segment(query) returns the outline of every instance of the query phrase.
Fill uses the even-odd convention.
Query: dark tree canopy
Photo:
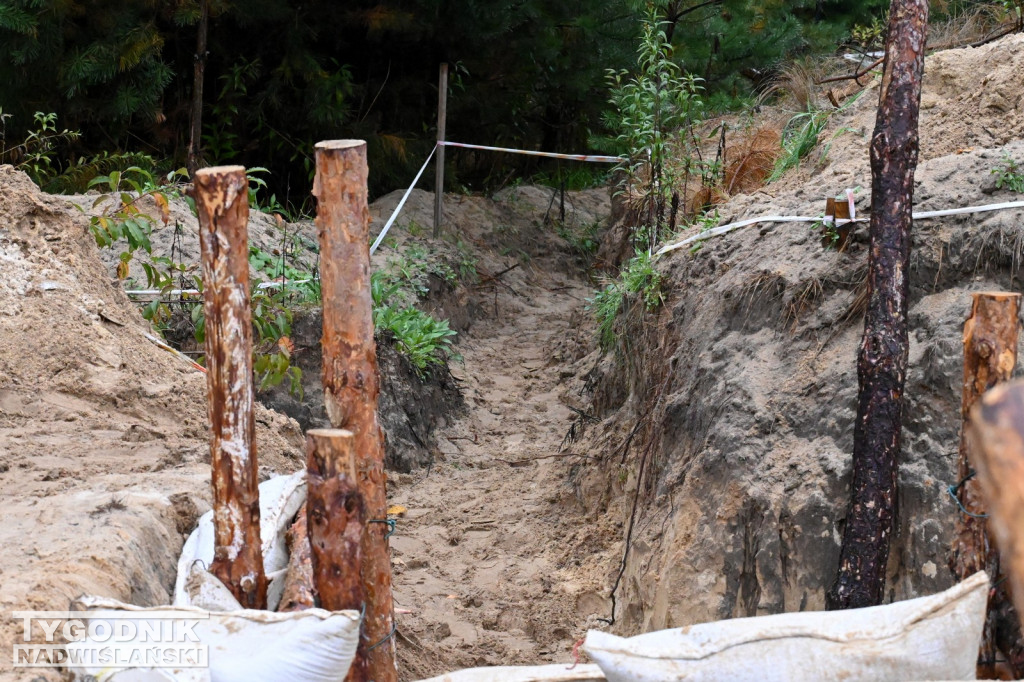
[[[432,145],[438,63],[452,64],[448,130],[451,140],[582,152],[598,130],[607,101],[606,71],[634,66],[636,42],[646,3],[635,0],[479,0],[448,2],[433,0],[356,0],[342,3],[323,0],[209,0],[210,17],[204,91],[203,148],[205,162],[268,166],[277,195],[308,195],[312,143],[325,138],[358,137],[369,141],[372,192],[388,191],[406,183]],[[65,154],[69,158],[110,150],[147,152],[168,168],[183,166],[188,147],[193,65],[201,0],[0,0],[0,102],[8,144],[22,140],[36,111],[58,113],[59,126],[83,132]],[[684,68],[707,80],[707,89],[733,98],[750,92],[749,70],[766,71],[784,57],[810,49],[833,49],[854,20],[868,23],[883,3],[879,0],[675,0],[656,4]],[[456,181],[474,183],[536,169],[535,160],[462,153],[452,155]]]

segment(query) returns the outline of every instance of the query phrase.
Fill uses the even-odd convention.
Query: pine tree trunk
[[[825,600],[829,609],[858,608],[882,603],[896,498],[903,398],[908,352],[907,307],[914,171],[918,160],[918,120],[928,12],[927,0],[892,0],[879,108],[870,147],[872,175],[872,205],[868,276],[868,302],[863,339],[858,358],[859,402],[855,425],[851,495],[842,542],[838,575]]]

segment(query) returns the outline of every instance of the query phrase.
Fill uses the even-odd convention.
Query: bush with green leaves
[[[409,281],[388,271],[379,270],[371,273],[371,293],[373,304],[373,318],[376,331],[393,335],[397,351],[406,357],[422,377],[430,365],[442,365],[448,359],[458,357],[451,345],[456,332],[450,328],[447,320],[439,320],[417,308],[414,304],[422,290],[409,291]]]
[[[661,274],[655,269],[652,256],[647,251],[641,251],[622,269],[618,278],[609,282],[588,301],[588,307],[593,313],[597,321],[600,346],[605,353],[616,345],[615,323],[622,309],[623,303],[628,295],[636,295],[646,311],[653,311],[663,302]]]
[[[659,240],[666,220],[665,210],[671,197],[692,173],[702,174],[706,171],[695,142],[694,129],[703,117],[702,79],[686,72],[672,56],[673,48],[657,8],[651,4],[643,21],[643,33],[638,50],[637,71],[632,76],[627,70],[607,71],[613,109],[605,114],[604,123],[615,137],[603,140],[604,147],[625,155],[627,159],[620,167],[627,175],[626,191],[632,193],[634,188],[642,198],[641,219],[646,222],[638,232],[645,240],[644,248],[652,249]]]
[[[1024,193],[1024,169],[1021,164],[1005,153],[1001,160],[1002,164],[1001,166],[992,170],[991,173],[996,176],[996,185],[997,189],[1007,189],[1019,193]]]

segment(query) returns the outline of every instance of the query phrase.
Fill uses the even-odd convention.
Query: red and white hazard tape
[[[538,151],[460,143],[448,141],[440,141],[436,144],[443,146],[501,152],[568,160],[604,163],[619,163],[627,159],[621,157],[600,155],[564,154]]]

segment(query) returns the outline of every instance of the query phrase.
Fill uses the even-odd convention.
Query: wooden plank
[[[245,608],[262,609],[266,607],[266,583],[261,550],[257,455],[254,439],[254,393],[252,363],[252,329],[250,304],[247,223],[248,217],[247,180],[243,166],[228,166],[199,170],[195,176],[195,202],[199,220],[204,310],[206,322],[205,351],[206,355],[209,422],[211,426],[211,458],[215,538],[215,552],[210,571],[222,581]]]
[[[1018,613],[1024,613],[1024,381],[1018,380],[998,385],[986,393],[971,410],[968,437],[971,443],[968,450],[979,481],[985,502],[990,512],[989,524],[998,545],[1001,561],[1008,569],[1008,580],[1013,602]]]

